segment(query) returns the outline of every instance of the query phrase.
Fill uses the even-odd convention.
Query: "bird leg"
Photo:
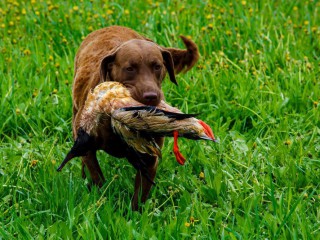
[[[212,138],[213,142],[214,141],[216,140],[214,136],[213,132],[209,125],[208,125],[204,122],[201,120],[197,121],[203,126],[205,134],[209,137]]]
[[[186,160],[184,156],[183,156],[179,150],[178,143],[178,131],[173,131],[174,141],[173,151],[177,161],[180,165],[184,165],[184,164]]]

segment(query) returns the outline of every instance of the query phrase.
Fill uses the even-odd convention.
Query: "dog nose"
[[[143,98],[147,101],[153,102],[151,101],[156,101],[158,97],[158,94],[155,92],[146,92],[144,93],[143,94]]]

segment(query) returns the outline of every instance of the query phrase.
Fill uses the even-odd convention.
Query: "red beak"
[[[214,141],[216,141],[215,137],[214,136],[213,132],[209,125],[208,125],[204,122],[201,120],[197,121],[203,126],[205,134]]]

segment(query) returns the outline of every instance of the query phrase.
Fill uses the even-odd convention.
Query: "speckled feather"
[[[103,82],[96,87],[89,93],[81,118],[80,126],[91,136],[95,136],[99,124],[105,116],[111,117],[111,124],[114,132],[120,136],[128,145],[138,152],[142,153],[146,153],[152,156],[156,156],[161,157],[161,150],[154,140],[153,136],[165,136],[172,135],[173,131],[179,131],[179,136],[194,139],[209,139],[205,133],[203,127],[196,118],[189,116],[177,121],[174,117],[168,117],[165,111],[171,114],[185,115],[179,110],[162,101],[156,108],[162,110],[156,114],[155,108],[136,110],[129,107],[134,107],[145,106],[132,98],[129,91],[121,84],[117,82]]]

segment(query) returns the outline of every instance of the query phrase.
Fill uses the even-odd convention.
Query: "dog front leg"
[[[132,200],[132,210],[135,211],[139,210],[139,203],[144,203],[147,199],[153,183],[156,173],[158,165],[158,158],[156,157],[150,157],[150,160],[149,158],[145,160],[146,165],[146,169],[145,167],[147,177],[141,173],[141,170],[138,170],[136,175],[135,180],[134,194]]]
[[[93,184],[101,188],[105,181],[105,179],[102,172],[96,156],[96,151],[89,151],[87,155],[82,157],[82,177],[85,177],[84,168],[86,166],[88,168],[92,181]]]

